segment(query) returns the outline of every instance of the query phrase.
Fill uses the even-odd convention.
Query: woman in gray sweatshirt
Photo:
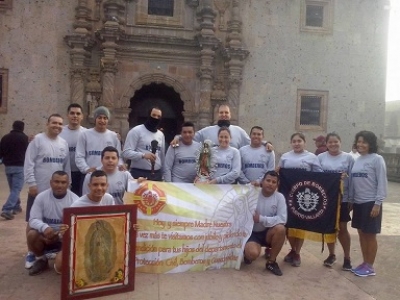
[[[378,246],[376,236],[381,231],[382,209],[382,203],[387,195],[387,183],[386,166],[383,157],[377,154],[378,149],[376,136],[373,132],[367,131],[362,131],[356,134],[355,143],[360,156],[355,162],[351,172],[350,180],[349,201],[352,206],[353,212],[352,227],[358,230],[359,237],[363,258],[363,262],[357,267],[351,270],[357,276],[364,277],[376,275],[373,265],[375,260]]]

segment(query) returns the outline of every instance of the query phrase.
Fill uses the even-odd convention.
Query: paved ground
[[[389,183],[389,196],[384,205],[384,216],[382,233],[379,237],[379,246],[378,255],[375,266],[377,273],[376,277],[360,278],[355,276],[351,273],[340,270],[343,257],[339,244],[337,253],[338,263],[331,269],[322,266],[322,262],[327,256],[326,252],[321,254],[321,244],[306,241],[303,250],[301,267],[295,268],[283,263],[283,256],[290,247],[286,244],[278,260],[284,274],[282,277],[277,277],[263,270],[265,261],[262,257],[250,266],[242,266],[241,271],[231,270],[224,270],[166,275],[144,274],[136,274],[135,292],[100,298],[105,299],[171,300],[244,299],[341,299],[363,300],[374,299],[384,300],[400,298],[400,262],[398,252],[400,245],[400,206],[399,202],[400,184],[396,183]],[[0,220],[0,299],[4,300],[9,299],[60,299],[60,276],[56,275],[53,270],[31,278],[23,267],[26,250],[24,233],[25,225],[23,214],[19,214],[13,221]],[[8,193],[8,189],[4,172],[4,166],[0,166],[0,204],[3,204]],[[360,262],[360,252],[356,232],[352,230],[352,258],[354,266]],[[22,193],[22,197],[25,201],[27,192],[25,188]]]

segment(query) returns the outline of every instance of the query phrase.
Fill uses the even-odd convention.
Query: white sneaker
[[[32,267],[36,260],[36,257],[33,252],[28,251],[28,252],[25,259],[25,267],[26,269],[30,269]]]

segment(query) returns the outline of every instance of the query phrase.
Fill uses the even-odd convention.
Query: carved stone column
[[[249,52],[243,47],[242,40],[242,23],[240,17],[240,0],[232,0],[231,19],[228,23],[227,48],[225,50],[225,57],[227,61],[228,75],[228,102],[231,108],[231,121],[234,123],[238,121],[238,113],[240,93],[240,88],[242,80],[242,74],[244,63],[244,59],[248,56]]]
[[[91,32],[92,26],[89,20],[90,10],[87,6],[87,0],[79,0],[78,5],[75,9],[76,13],[75,17],[75,21],[73,25],[74,29],[74,33],[71,35],[65,36],[65,40],[68,46],[71,48],[70,53],[71,64],[70,71],[70,102],[80,104],[84,109],[84,113],[87,114],[87,110],[85,100],[85,86],[88,67],[87,61],[90,56],[90,51],[94,45],[94,41],[91,37]]]
[[[200,128],[211,125],[212,116],[211,97],[212,83],[214,68],[215,51],[219,44],[219,42],[215,35],[215,27],[214,25],[216,14],[213,10],[211,4],[211,0],[204,0],[201,9],[198,13],[198,19],[200,26],[200,32],[197,37],[201,48],[201,63],[199,75],[200,81],[200,94],[199,115],[199,119],[198,123]]]
[[[103,86],[101,104],[107,107],[112,111],[114,106],[115,75],[117,71],[118,61],[116,57],[118,47],[117,42],[119,39],[122,32],[120,26],[120,22],[122,23],[120,16],[120,11],[125,9],[123,2],[116,0],[108,0],[103,3],[104,13],[104,23],[102,28],[97,33],[102,42],[101,46],[102,50],[101,66],[102,70],[102,88]]]

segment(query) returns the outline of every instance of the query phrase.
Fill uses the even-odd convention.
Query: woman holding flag
[[[291,169],[296,169],[304,171],[323,172],[322,168],[318,159],[316,155],[306,150],[305,149],[306,141],[305,137],[303,133],[298,132],[293,134],[290,139],[292,150],[283,154],[281,157],[278,167],[278,172],[280,168]],[[291,246],[290,252],[285,256],[284,261],[290,263],[292,266],[299,267],[301,263],[300,252],[304,239],[295,237],[288,237],[289,242]]]
[[[341,151],[341,137],[336,133],[329,133],[326,137],[326,144],[328,151],[317,155],[324,172],[335,173],[341,173],[343,182],[343,191],[342,202],[340,208],[340,214],[338,238],[342,246],[344,253],[344,261],[342,269],[349,272],[352,269],[350,257],[350,247],[351,239],[347,227],[347,223],[351,220],[348,203],[349,182],[348,178],[354,163],[353,157],[348,153]],[[327,243],[329,251],[329,255],[327,259],[324,260],[324,265],[331,268],[336,260],[335,249],[335,243]]]

